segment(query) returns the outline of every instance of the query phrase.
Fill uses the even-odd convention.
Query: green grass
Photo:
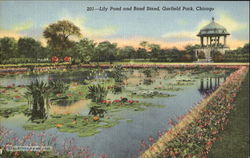
[[[247,62],[237,62],[213,63],[201,63],[183,62],[159,62],[141,61],[136,61],[130,60],[132,61],[121,61],[113,62],[113,64],[147,64],[147,65],[154,64],[160,64],[167,65],[171,64],[188,65],[201,65],[199,64],[206,65],[249,65],[249,63]],[[70,63],[64,62],[62,63],[28,63],[10,64],[0,64],[0,68],[13,67],[18,67],[35,66],[52,66],[67,65]],[[108,62],[99,62],[99,64],[111,64]],[[98,63],[96,62],[92,62],[91,65],[95,65]]]
[[[248,74],[237,97],[236,102],[235,108],[232,112],[229,117],[229,122],[225,129],[226,130],[219,134],[219,141],[215,142],[210,153],[208,154],[208,158],[247,158],[249,155],[249,74]]]

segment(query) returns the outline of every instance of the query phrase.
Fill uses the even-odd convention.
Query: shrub
[[[88,92],[87,98],[92,99],[93,102],[100,102],[105,99],[105,98],[107,95],[108,91],[105,87],[100,85],[101,84],[96,84],[98,85],[93,85],[88,87],[89,94]]]

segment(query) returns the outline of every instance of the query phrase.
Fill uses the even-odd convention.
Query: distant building
[[[214,18],[212,18],[212,22],[207,25],[201,29],[197,35],[199,38],[200,36],[200,48],[196,49],[195,52],[196,57],[198,61],[208,61],[206,62],[212,61],[212,57],[214,52],[219,52],[224,55],[225,53],[225,51],[229,50],[229,47],[227,45],[227,36],[230,35],[227,31],[226,28],[215,22],[214,23]]]

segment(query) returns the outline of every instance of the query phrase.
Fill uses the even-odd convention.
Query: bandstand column
[[[207,35],[206,41],[207,39],[206,44],[207,47],[208,45],[208,40],[209,40]]]
[[[224,36],[224,46],[226,46],[226,36]]]

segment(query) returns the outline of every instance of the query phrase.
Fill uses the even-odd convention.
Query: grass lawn
[[[236,104],[235,108],[232,112],[229,117],[229,122],[225,129],[219,136],[219,141],[215,142],[210,153],[208,154],[208,158],[247,158],[249,155],[249,73],[248,73],[240,91],[236,100]]]
[[[131,60],[131,61],[120,61],[113,62],[114,65],[121,64],[144,64],[151,65],[155,64],[170,65],[204,65],[248,65],[250,64],[246,62],[244,63],[237,62],[235,63],[231,62],[219,63],[202,63],[184,62],[160,62],[140,61],[135,61]],[[57,65],[55,66],[60,66],[64,65],[65,66],[70,64],[71,63],[63,62],[61,63],[28,63],[10,64],[0,64],[0,68],[13,67],[18,67],[35,66],[52,66]],[[99,62],[99,64],[110,64],[110,62]],[[91,65],[95,65],[98,63],[96,62],[92,62]]]

